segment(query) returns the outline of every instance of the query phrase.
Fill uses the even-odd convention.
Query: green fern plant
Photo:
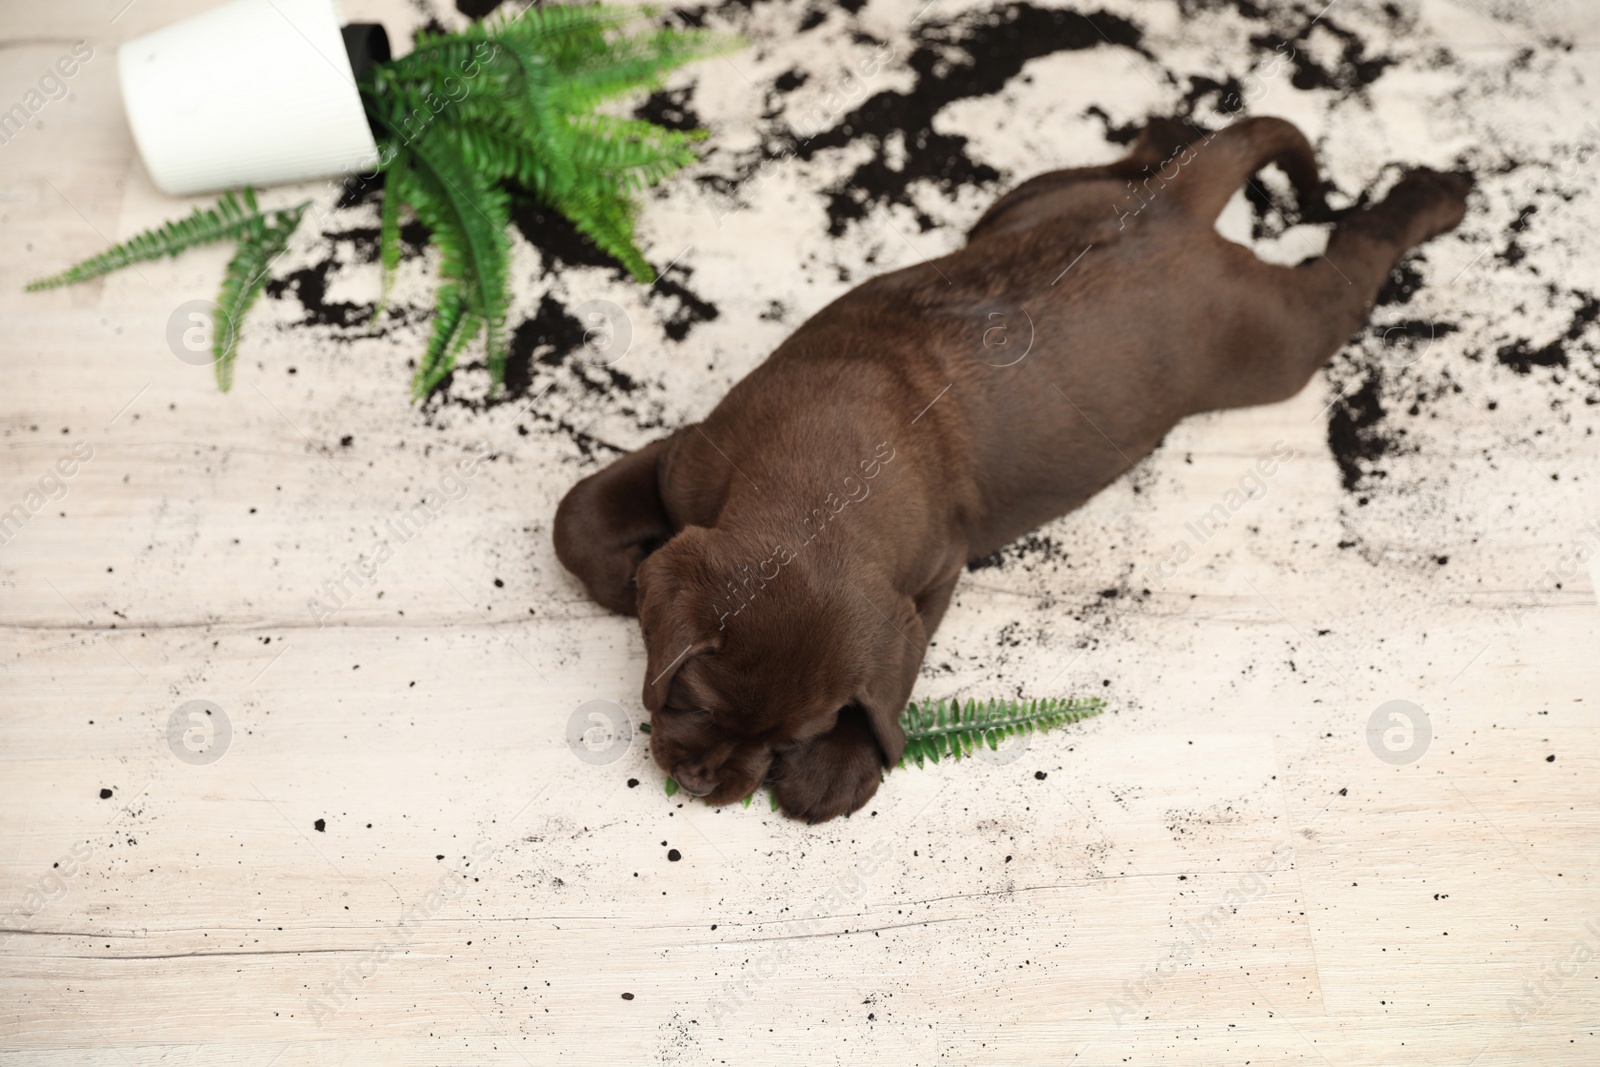
[[[640,282],[654,281],[655,273],[634,244],[635,195],[692,163],[705,131],[678,131],[593,110],[620,95],[658,86],[664,73],[717,49],[720,39],[699,30],[654,29],[629,34],[625,29],[656,14],[652,9],[596,5],[532,7],[442,35],[419,30],[410,54],[371,67],[357,85],[377,140],[383,184],[379,233],[381,293],[373,319],[382,314],[399,260],[401,211],[408,207],[425,227],[438,257],[439,282],[430,337],[412,383],[418,399],[432,392],[454,368],[458,355],[481,336],[493,387],[503,385],[507,352],[511,197],[525,195],[554,208]],[[216,206],[146,233],[28,289],[75,283],[136,262],[231,238],[241,242],[224,284],[217,329],[218,385],[227,390],[243,316],[266,282],[265,271],[293,233],[280,225],[304,210],[261,212],[249,190],[225,194]]]
[[[167,223],[159,228],[142,233],[58,274],[29,283],[25,291],[45,290],[92,279],[132,264],[168,256],[174,257],[191,248],[239,238],[249,229],[265,221],[267,215],[258,208],[254,189],[244,188],[237,196],[232,192],[226,193],[213,208],[198,208],[187,218]]]
[[[920,767],[943,758],[959,759],[984,746],[997,751],[1000,742],[1016,735],[1045,731],[1100,714],[1105,703],[1097,698],[1063,700],[1053,699],[1027,701],[989,701],[985,704],[969,699],[963,707],[960,701],[924,700],[920,706],[913,703],[902,714],[900,720],[907,737],[905,752],[898,766],[906,766],[913,762]]]
[[[189,249],[230,240],[236,243],[236,252],[226,269],[213,324],[212,353],[219,388],[225,392],[230,388],[240,329],[246,312],[265,287],[271,265],[284,252],[310,201],[286,209],[260,210],[254,189],[245,188],[236,195],[229,191],[211,208],[197,208],[190,216],[139,235],[54,276],[29,283],[27,291],[37,291],[85,281],[139,262],[176,256]]]
[[[1001,742],[1014,736],[1045,731],[1099,715],[1104,709],[1104,701],[1096,697],[1070,700],[1050,698],[1030,701],[1011,700],[967,701],[926,700],[909,705],[900,715],[900,723],[908,742],[897,767],[939,762],[943,758],[960,759],[985,746],[997,751]],[[682,788],[670,775],[665,782],[666,796],[673,796]],[[769,790],[769,800],[772,810],[779,808],[775,793]],[[639,730],[647,735],[650,731],[648,723],[640,724]],[[753,800],[754,793],[742,800],[747,809]]]
[[[304,203],[290,209],[280,210],[252,219],[240,234],[236,252],[226,269],[218,300],[212,340],[215,371],[220,390],[226,392],[231,388],[234,362],[243,321],[248,310],[265,288],[271,267],[285,251],[309,204]]]

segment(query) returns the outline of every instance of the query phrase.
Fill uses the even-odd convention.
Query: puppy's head
[[[642,563],[637,571],[638,609],[648,657],[642,702],[651,714],[651,752],[657,763],[687,791],[720,805],[744,798],[764,782],[775,757],[792,752],[834,729],[842,709],[855,705],[864,713],[884,764],[898,763],[906,743],[898,718],[913,685],[926,639],[910,599],[881,591],[875,604],[861,582],[830,566],[818,547],[783,563],[771,548],[763,552],[723,532],[689,526]]]

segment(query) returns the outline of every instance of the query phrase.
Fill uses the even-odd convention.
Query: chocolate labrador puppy
[[[560,503],[553,528],[557,555],[602,606],[640,618],[648,658],[643,692],[654,758],[687,792],[726,804],[770,781],[785,813],[814,823],[858,810],[906,744],[898,720],[964,565],[1081,504],[1151,451],[1178,420],[1195,413],[1289,399],[1363,324],[1389,269],[1412,247],[1457,225],[1465,211],[1465,179],[1413,169],[1381,203],[1340,217],[1323,252],[1294,267],[1271,265],[1214,232],[1214,221],[1234,191],[1269,162],[1287,174],[1306,217],[1323,209],[1316,157],[1303,135],[1287,121],[1257,117],[1209,134],[1163,120],[1149,125],[1122,161],[1035,176],[992,205],[955,253],[871,279],[816,313],[697,424],[686,426],[580,481]]]

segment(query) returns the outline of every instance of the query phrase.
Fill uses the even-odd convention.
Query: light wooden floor
[[[231,394],[168,349],[168,318],[183,301],[212,296],[225,253],[199,253],[53,294],[23,295],[21,284],[183,210],[152,190],[126,133],[114,72],[114,43],[208,5],[195,0],[86,0],[0,14],[0,106],[18,100],[75,38],[95,44],[71,89],[0,151],[0,509],[51,494],[0,552],[0,1063],[19,1064],[962,1063],[1592,1064],[1600,1018],[1600,742],[1596,742],[1600,459],[1592,325],[1569,345],[1572,366],[1518,375],[1493,355],[1506,329],[1548,341],[1569,321],[1545,288],[1600,289],[1600,160],[1574,155],[1597,144],[1596,36],[1575,4],[1532,24],[1514,8],[1428,2],[1414,27],[1369,35],[1408,59],[1357,100],[1328,107],[1281,84],[1256,107],[1306,124],[1347,189],[1372,181],[1389,158],[1448,165],[1458,151],[1521,153],[1523,165],[1487,177],[1463,232],[1429,247],[1420,307],[1460,325],[1405,372],[1434,392],[1392,452],[1365,505],[1341,486],[1326,429],[1337,383],[1320,378],[1290,404],[1192,420],[1132,476],[1047,532],[1056,547],[969,574],[931,654],[918,695],[1105,694],[1110,713],[1003,760],[894,772],[867,811],[814,829],[756,807],[715,811],[668,800],[641,743],[588,763],[567,744],[568,719],[588,700],[613,701],[637,721],[643,654],[634,622],[601,614],[553,559],[547,529],[555,501],[594,462],[521,405],[419,412],[404,395],[418,329],[343,345],[297,325],[293,301],[264,300],[253,315]],[[952,246],[992,193],[918,195],[938,224],[927,233],[899,206],[830,241],[816,195],[866,156],[857,147],[788,168],[716,227],[714,193],[685,179],[647,206],[640,230],[657,264],[679,250],[721,315],[675,345],[634,290],[597,269],[541,280],[536,250],[519,244],[518,307],[529,315],[550,284],[572,305],[592,290],[635,310],[638,350],[627,357],[671,425],[698,415],[804,317],[855,279]],[[1174,96],[1146,59],[1109,47],[1041,59],[1001,97],[955,103],[946,121],[1009,176],[1114,153],[1082,111],[1093,102],[1127,122]],[[748,148],[763,85],[795,65],[822,72],[849,24],[901,43],[919,4],[877,2],[806,37],[781,32],[801,9],[761,5],[746,28],[758,46],[686,76],[715,143]],[[1151,51],[1190,72],[1246,54],[1235,16],[1217,13],[1198,37],[1164,4],[1107,6],[1145,21]],[[441,484],[453,499],[323,626],[307,605],[401,515]],[[1432,740],[1411,762],[1386,762],[1367,722],[1394,699],[1415,704]],[[1190,529],[1281,441],[1293,455],[1214,537]],[[230,731],[220,760],[197,763],[167,724],[194,700]],[[556,389],[563,419],[629,447],[648,438],[614,409]],[[1522,263],[1501,253],[1509,224],[1536,202]],[[1382,27],[1379,5],[1345,3],[1328,14],[1346,26]],[[345,9],[412,26],[415,8],[372,1]],[[375,267],[342,278],[340,299],[371,300]],[[492,457],[454,493],[451,465],[481,447]],[[425,307],[427,270],[414,263],[403,297]],[[75,448],[88,455],[60,484],[46,478]],[[290,259],[305,263],[319,238],[307,228]],[[1424,61],[1447,44],[1456,68]]]

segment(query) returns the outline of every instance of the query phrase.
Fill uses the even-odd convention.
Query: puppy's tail
[[[1237,121],[1218,132],[1197,134],[1181,124],[1165,120],[1153,121],[1141,137],[1142,144],[1148,135],[1150,149],[1166,149],[1159,177],[1166,182],[1174,203],[1204,225],[1212,225],[1234,192],[1262,167],[1273,163],[1285,172],[1296,192],[1302,215],[1319,214],[1323,202],[1322,191],[1314,149],[1297,127],[1281,118],[1261,117]]]

